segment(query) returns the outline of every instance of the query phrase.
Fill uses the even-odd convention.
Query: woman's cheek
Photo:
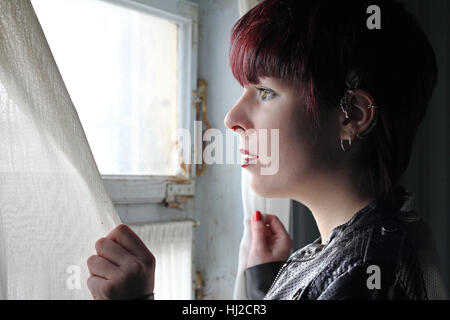
[[[257,165],[249,169],[250,174],[250,178],[249,183],[252,190],[260,196],[269,198],[278,197],[282,197],[286,196],[289,191],[289,185],[296,180],[289,176],[290,166],[280,165],[278,169],[275,173],[267,174],[263,174],[261,165]]]

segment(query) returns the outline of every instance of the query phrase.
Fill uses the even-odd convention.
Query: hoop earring
[[[348,140],[347,138],[348,142],[348,149],[345,149],[344,146],[343,141],[345,140],[341,139],[340,140],[341,147],[344,152],[349,152],[351,149],[352,144],[352,140],[351,136]]]
[[[342,98],[340,99],[339,104],[341,110],[344,114],[346,119],[343,124],[346,125],[350,122],[351,114],[350,96],[354,93],[354,90],[359,89],[361,83],[361,79],[353,70],[348,77],[348,78],[352,79],[346,82],[347,88]],[[363,139],[369,135],[373,130],[376,126],[379,120],[378,110],[382,108],[379,106],[370,103],[367,107],[371,112],[374,119],[368,129],[364,132],[356,134],[356,138]],[[352,142],[352,137],[350,137],[349,142],[349,148],[350,149],[346,150],[343,145],[343,140],[340,140],[341,144],[341,147],[344,152],[348,152],[350,150]]]

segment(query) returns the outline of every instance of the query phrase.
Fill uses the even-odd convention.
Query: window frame
[[[191,137],[191,152],[193,152],[195,110],[194,105],[197,86],[198,24],[198,5],[190,1],[182,0],[171,1],[163,0],[98,0],[127,8],[151,14],[161,18],[166,19],[177,24],[179,37],[178,42],[179,49],[178,56],[179,76],[177,116],[177,127],[189,130]],[[114,204],[152,204],[168,202],[178,194],[180,195],[195,196],[196,165],[192,162],[184,169],[179,165],[176,176],[148,175],[101,175],[106,190]],[[179,140],[179,146],[183,145]]]

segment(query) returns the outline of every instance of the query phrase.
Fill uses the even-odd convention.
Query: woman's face
[[[281,80],[269,77],[261,79],[259,84],[255,85],[250,84],[245,87],[242,95],[234,106],[227,114],[224,121],[227,128],[234,130],[240,137],[240,150],[260,158],[255,160],[253,156],[248,156],[251,160],[249,165],[243,168],[251,173],[250,183],[253,190],[262,197],[293,197],[300,190],[307,187],[308,182],[321,176],[326,170],[330,170],[331,159],[329,155],[334,153],[339,142],[336,125],[339,121],[333,121],[333,112],[329,113],[326,119],[321,119],[322,127],[316,137],[311,117],[306,113],[303,99],[299,90],[285,82]],[[277,128],[279,135],[278,140],[276,134]],[[263,138],[265,130],[267,139]],[[270,158],[270,163],[266,162]]]

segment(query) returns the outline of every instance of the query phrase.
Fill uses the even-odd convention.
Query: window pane
[[[101,174],[152,175],[175,175],[177,166],[177,152],[175,138],[177,120],[178,72],[178,27],[176,23],[147,13],[98,0],[33,0],[32,2],[73,102],[77,110]]]

